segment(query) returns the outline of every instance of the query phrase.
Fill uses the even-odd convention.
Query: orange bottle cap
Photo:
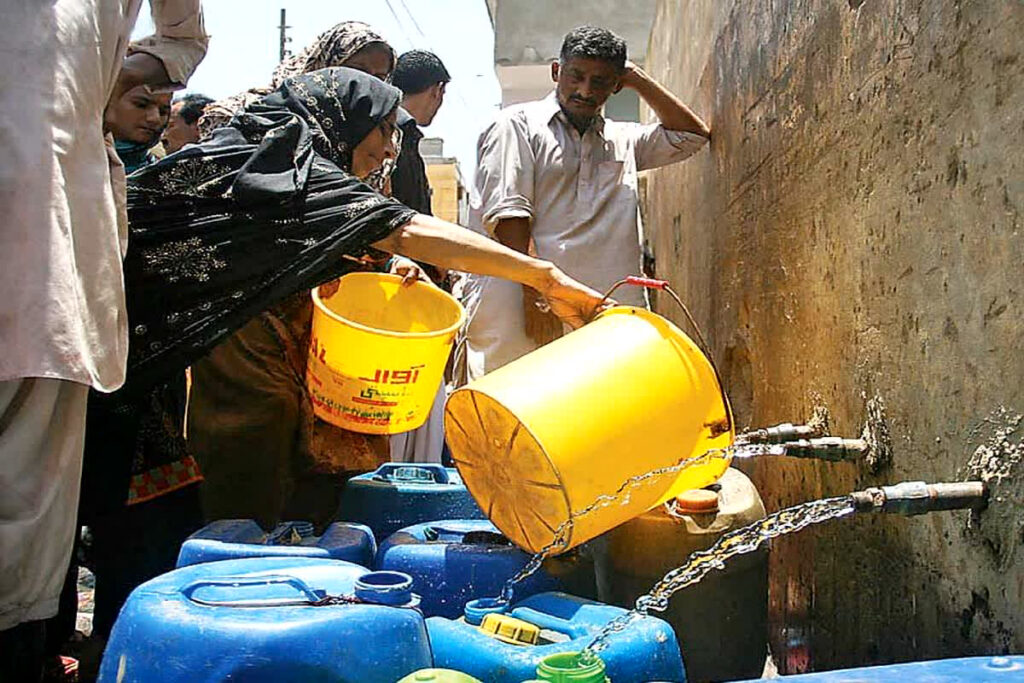
[[[716,492],[704,489],[691,489],[678,494],[675,499],[675,509],[678,514],[711,514],[719,512],[719,498]]]

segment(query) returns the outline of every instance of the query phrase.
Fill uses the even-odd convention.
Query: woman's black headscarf
[[[125,272],[130,331],[128,387],[143,388],[178,372],[252,317],[290,295],[305,290],[350,271],[375,243],[411,219],[414,212],[349,175],[352,149],[398,106],[401,92],[371,76],[348,68],[328,68],[284,81],[278,90],[250,106],[206,142],[186,148],[131,176],[128,185],[129,242]]]

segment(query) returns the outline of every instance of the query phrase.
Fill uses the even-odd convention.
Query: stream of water
[[[608,623],[581,652],[581,663],[591,662],[606,645],[608,638],[628,627],[634,620],[653,611],[666,611],[672,596],[679,590],[697,583],[713,570],[724,568],[726,561],[733,557],[753,552],[771,539],[799,531],[807,527],[851,514],[854,510],[854,503],[850,495],[814,501],[790,507],[769,515],[763,519],[724,535],[709,550],[693,552],[685,564],[669,572],[646,594],[637,599],[634,609]]]
[[[506,582],[498,598],[500,602],[508,603],[512,599],[515,586],[536,572],[547,557],[564,549],[567,544],[575,521],[599,509],[607,507],[617,502],[624,505],[629,503],[631,492],[652,478],[677,473],[689,467],[716,459],[741,459],[767,455],[785,455],[785,449],[783,445],[763,444],[744,444],[706,451],[700,455],[684,459],[672,465],[663,467],[631,477],[624,481],[614,493],[600,495],[586,507],[571,513],[554,531],[552,540],[532,556],[529,562]]]
[[[685,564],[669,572],[646,594],[638,598],[633,609],[608,623],[581,652],[581,666],[592,662],[605,647],[611,636],[626,629],[633,621],[653,611],[666,611],[671,598],[677,591],[699,582],[712,570],[723,569],[730,558],[753,552],[773,538],[800,531],[806,527],[848,515],[854,511],[854,503],[850,495],[808,502],[778,511],[754,523],[724,535],[709,550],[693,552]],[[547,557],[564,549],[567,544],[575,521],[594,511],[616,503],[627,504],[632,491],[650,479],[680,472],[686,468],[716,459],[742,459],[767,455],[785,455],[785,446],[778,444],[742,444],[720,449],[714,449],[671,465],[630,477],[613,493],[601,495],[584,508],[571,513],[555,530],[551,541],[532,556],[529,562],[506,582],[498,599],[506,603],[511,601],[515,586],[536,572]]]

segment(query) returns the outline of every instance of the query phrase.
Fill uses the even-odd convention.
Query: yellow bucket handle
[[[602,309],[602,306],[620,286],[627,285],[638,286],[667,292],[680,308],[694,331],[702,351],[712,367],[721,394],[726,415],[726,422],[720,434],[732,430],[734,427],[732,415],[724,388],[724,384],[710,348],[698,325],[689,310],[667,280],[663,280],[636,276],[628,276],[611,286],[603,296],[595,310],[599,313]],[[714,425],[711,430],[715,431]]]

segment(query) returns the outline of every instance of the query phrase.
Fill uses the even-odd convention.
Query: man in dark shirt
[[[399,56],[391,82],[403,92],[403,99],[397,122],[403,133],[401,150],[391,177],[392,195],[404,204],[421,213],[432,215],[430,201],[430,189],[425,170],[425,165],[418,148],[423,135],[420,126],[429,126],[443,102],[446,84],[450,81],[450,75],[439,58],[432,53],[415,49]]]

